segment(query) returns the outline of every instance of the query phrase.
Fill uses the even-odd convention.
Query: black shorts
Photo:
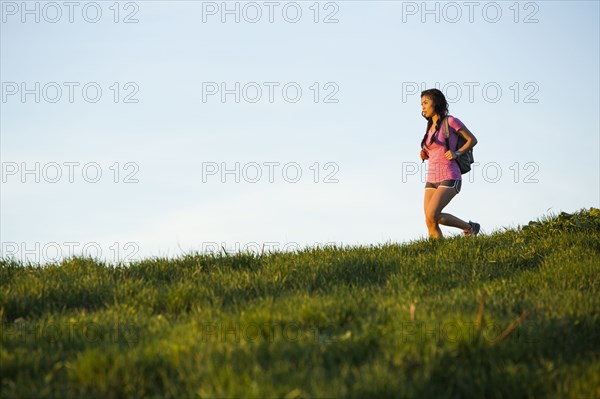
[[[445,180],[443,181],[434,183],[428,182],[426,182],[425,187],[425,189],[436,189],[440,186],[446,187],[450,187],[455,189],[457,194],[459,193],[461,188],[462,180]]]

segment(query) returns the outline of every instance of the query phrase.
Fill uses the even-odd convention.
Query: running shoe
[[[480,230],[480,224],[469,220],[469,222],[468,222],[471,227],[471,233],[467,233],[464,235],[471,236],[477,236]]]

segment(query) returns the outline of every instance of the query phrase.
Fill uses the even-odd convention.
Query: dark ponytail
[[[433,143],[438,132],[442,121],[448,114],[448,104],[443,94],[440,90],[433,88],[435,89],[429,89],[421,92],[421,98],[424,96],[428,97],[433,102],[434,110],[435,114],[439,114],[438,124],[435,131],[432,135],[430,140],[428,144],[426,142],[427,136],[430,129],[433,123],[433,114],[431,118],[426,118],[428,122],[426,127],[425,134],[421,142],[421,146],[422,150],[425,146],[429,147]],[[422,116],[425,117],[423,114],[422,112]]]

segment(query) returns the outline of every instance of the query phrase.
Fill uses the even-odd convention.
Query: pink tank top
[[[428,133],[425,145],[425,149],[429,154],[427,177],[426,181],[434,183],[446,180],[462,180],[460,169],[456,160],[448,160],[445,156],[446,149],[445,146],[445,140],[441,124],[439,125],[438,132],[433,143],[429,145],[430,140],[433,133],[433,125]],[[457,146],[458,136],[456,132],[465,126],[458,118],[448,115],[449,137],[449,147],[451,151],[455,151]]]

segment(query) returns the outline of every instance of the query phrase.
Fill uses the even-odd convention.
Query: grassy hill
[[[34,267],[8,259],[0,260],[0,318],[1,324],[0,397],[112,398],[133,397],[205,397],[306,398],[310,397],[507,398],[600,398],[600,210],[592,208],[548,217],[488,235],[416,241],[407,244],[364,247],[307,249],[293,253],[214,255],[191,254],[175,259],[150,259],[127,266],[107,265],[92,259],[71,258],[58,265]]]

